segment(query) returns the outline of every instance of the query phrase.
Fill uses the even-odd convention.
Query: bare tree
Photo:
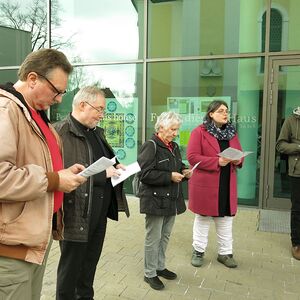
[[[0,25],[31,32],[32,51],[45,47],[47,40],[47,0],[33,0],[30,5],[24,5],[23,0],[16,1],[8,0],[0,1]],[[59,15],[60,8],[58,0],[51,0],[51,24],[52,28],[58,28],[61,24],[61,19]],[[59,36],[53,36],[51,40],[51,47],[57,49],[64,45],[70,46],[71,42],[72,36],[66,40],[63,41]]]

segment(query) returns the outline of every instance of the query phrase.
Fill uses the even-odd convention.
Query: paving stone
[[[147,293],[143,300],[157,300],[155,299],[164,300],[172,300],[176,299],[180,300],[183,297],[182,296],[174,295],[172,295],[164,290],[157,291],[150,288]],[[176,297],[181,297],[180,299]]]
[[[193,297],[195,299],[199,299],[203,300],[210,299],[211,294],[211,290],[209,289],[202,288],[191,286],[189,286],[187,291],[186,292],[184,296],[184,300],[187,297]]]
[[[141,288],[137,288],[136,286],[129,287],[129,285],[122,293],[120,296],[120,297],[124,297],[130,299],[134,299],[134,300],[138,299],[142,299],[146,296],[147,292],[147,290]]]
[[[255,209],[240,207],[234,220],[233,229],[234,245],[233,243],[234,256],[238,263],[238,269],[229,269],[216,261],[217,253],[217,241],[214,223],[211,223],[208,246],[205,255],[205,264],[200,268],[196,268],[191,265],[192,243],[192,232],[194,215],[189,211],[177,217],[171,236],[166,256],[166,266],[177,273],[179,279],[172,281],[162,279],[165,285],[165,289],[161,291],[156,291],[143,281],[144,229],[144,216],[139,214],[139,203],[136,197],[129,198],[129,205],[132,216],[128,219],[124,214],[120,214],[120,222],[108,221],[107,233],[101,258],[98,264],[94,285],[95,291],[95,300],[124,300],[128,299],[145,300],[159,299],[164,300],[217,300],[221,299],[248,300],[270,299],[275,300],[300,300],[300,262],[291,257],[289,234],[281,234],[257,231],[259,209]],[[58,242],[54,241],[50,252],[45,274],[41,300],[55,299],[56,271],[60,253]]]

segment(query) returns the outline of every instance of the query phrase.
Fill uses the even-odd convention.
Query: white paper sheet
[[[223,157],[227,159],[234,160],[239,160],[244,157],[254,152],[249,151],[245,151],[245,152],[239,150],[231,147],[230,147],[226,149],[225,150],[218,154],[218,156]]]
[[[96,161],[84,170],[77,175],[80,175],[87,178],[91,176],[101,172],[105,170],[116,163],[116,158],[114,157],[111,159],[109,159],[105,157],[102,157]]]
[[[189,174],[194,171],[201,162],[200,160],[199,162],[198,162],[194,165],[192,169],[185,173],[184,177],[185,177]]]
[[[131,164],[126,166],[126,170],[120,169],[118,169],[118,171],[120,174],[120,176],[116,177],[111,177],[112,186],[114,187],[115,186],[126,179],[130,176],[140,171],[141,169],[138,163],[139,162],[135,162]]]

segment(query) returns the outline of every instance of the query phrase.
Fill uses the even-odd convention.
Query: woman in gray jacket
[[[291,211],[291,240],[292,246],[291,250],[292,254],[295,259],[300,260],[300,191],[299,187],[300,183],[300,106],[293,111],[293,114],[286,119],[281,129],[281,131],[277,141],[276,147],[279,152],[288,155],[288,159],[289,169],[288,173],[290,177],[291,187],[291,200],[292,204]]]
[[[152,136],[151,140],[145,142],[142,146],[138,157],[138,161],[141,167],[140,179],[141,183],[139,190],[140,202],[140,212],[146,214],[145,219],[146,238],[145,236],[144,279],[153,289],[159,290],[164,288],[164,285],[158,277],[159,276],[169,280],[176,279],[177,275],[165,268],[165,254],[172,228],[174,224],[176,214],[183,213],[186,209],[182,191],[182,180],[191,176],[189,169],[183,164],[178,145],[172,140],[178,135],[178,131],[182,121],[181,117],[177,113],[171,112],[163,112],[158,118],[155,127],[156,133]]]

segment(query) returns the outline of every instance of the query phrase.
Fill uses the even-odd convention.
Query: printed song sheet
[[[218,154],[218,156],[223,157],[227,159],[234,160],[239,160],[244,157],[254,152],[249,151],[245,151],[245,152],[239,150],[231,147],[230,147],[226,149],[225,150]]]
[[[116,160],[114,156],[112,159],[109,159],[105,157],[102,157],[96,161],[84,170],[77,175],[80,175],[87,178],[91,176],[101,172],[105,170],[116,163]]]
[[[118,177],[112,177],[111,180],[113,188],[115,186],[126,179],[130,176],[140,171],[141,169],[138,163],[139,162],[135,162],[131,164],[126,166],[126,170],[120,169],[118,169],[118,171],[120,174],[120,176]]]

